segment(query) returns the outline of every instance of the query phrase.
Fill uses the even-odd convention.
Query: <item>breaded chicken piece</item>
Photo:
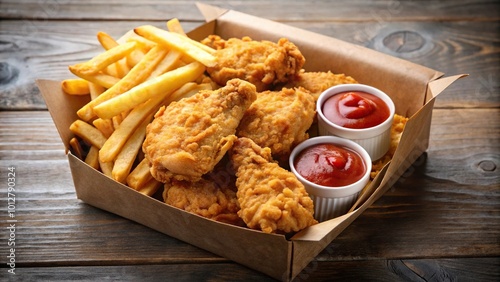
[[[154,120],[148,125],[146,137],[143,146],[143,152],[150,163],[152,176],[160,182],[168,182],[172,177],[178,180],[199,181],[201,176],[211,171],[232,145],[236,138],[235,133],[238,125],[246,110],[256,98],[255,86],[243,80],[235,79],[228,82],[226,86],[214,91],[204,90],[195,95],[170,104],[166,107],[161,108],[155,115]]]
[[[374,179],[383,167],[392,159],[399,144],[402,133],[404,129],[409,118],[396,114],[395,113],[393,120],[390,137],[391,138],[390,145],[388,152],[381,158],[377,160],[372,163],[372,170],[370,176],[371,179]]]
[[[305,63],[305,59],[298,48],[286,38],[282,38],[276,43],[269,41],[255,41],[248,37],[243,37],[242,39],[232,38],[226,41],[213,34],[201,42],[216,49],[215,56],[217,60],[217,66],[207,68],[207,71],[212,79],[219,84],[223,85],[229,80],[235,78],[239,78],[253,83],[256,87],[258,92],[270,89],[275,85],[281,83],[286,83],[299,73]]]
[[[267,91],[258,93],[256,100],[245,113],[237,129],[236,135],[239,137],[248,137],[261,147],[270,147],[273,158],[281,162],[287,162],[292,149],[299,143],[305,140],[309,137],[307,131],[313,122],[315,115],[315,103],[313,98],[308,91],[303,88],[284,88],[280,91]]]
[[[317,223],[313,216],[314,210],[313,202],[302,184],[293,173],[282,168],[272,160],[270,149],[260,147],[248,138],[237,138],[230,152],[230,157],[236,172],[236,185],[238,189],[237,194],[240,210],[238,214],[249,228],[261,230],[266,233],[286,233],[295,232]]]
[[[244,226],[243,220],[236,214],[239,210],[239,205],[236,196],[236,189],[233,182],[233,187],[229,186],[220,186],[214,181],[202,179],[202,180],[195,182],[173,180],[173,181],[165,184],[164,188],[163,196],[165,203],[192,213],[214,220],[240,226]]]
[[[314,98],[314,102],[318,100],[320,94],[327,89],[333,86],[341,84],[348,84],[357,83],[357,81],[353,78],[344,74],[335,74],[329,71],[327,72],[302,72],[291,81],[283,87],[293,88],[291,87],[302,87],[310,91]]]

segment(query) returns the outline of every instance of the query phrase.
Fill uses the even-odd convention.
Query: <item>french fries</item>
[[[116,157],[112,171],[112,178],[119,182],[125,183],[128,175],[139,151],[142,147],[142,144],[146,134],[146,127],[149,123],[149,119],[145,119],[139,127],[131,136],[124,145],[122,149]]]
[[[143,187],[146,183],[152,179],[153,179],[153,177],[150,172],[150,169],[149,164],[147,159],[143,159],[127,177],[126,179],[128,187],[129,186],[137,190],[141,187]]]
[[[89,83],[89,82],[83,79],[67,79],[62,81],[61,86],[64,92],[71,95],[85,95],[90,94]]]
[[[194,41],[185,36],[181,35],[157,28],[153,26],[149,25],[145,25],[140,27],[135,28],[134,31],[138,34],[152,41],[156,42],[160,44],[166,45],[173,49],[177,50],[184,53],[189,57],[203,64],[208,67],[212,67],[216,65],[216,58],[211,54],[197,45],[193,43]]]
[[[167,28],[170,32],[186,36],[186,34],[183,29],[182,26],[177,18],[174,18],[166,22]]]
[[[105,32],[98,32],[97,39],[104,51],[87,61],[69,66],[69,70],[78,78],[64,80],[61,84],[62,89],[69,95],[90,95],[90,102],[77,111],[78,119],[69,126],[75,137],[70,140],[70,146],[75,155],[90,166],[100,171],[105,175],[145,195],[152,196],[163,185],[151,175],[148,160],[142,155],[142,144],[145,138],[148,125],[159,108],[172,102],[192,95],[200,90],[213,88],[203,75],[207,66],[212,66],[216,63],[213,49],[188,38],[177,19],[171,19],[166,26],[169,31],[150,26],[142,26],[134,29],[135,33],[129,32],[121,39],[115,40]]]
[[[70,70],[76,75],[90,75],[95,74],[104,69],[111,64],[123,58],[131,52],[136,46],[136,42],[128,42],[121,45],[117,45],[116,47],[112,48],[101,54],[100,54],[88,61],[74,66],[70,66]]]
[[[76,120],[70,125],[70,129],[73,133],[81,138],[85,141],[94,146],[100,149],[104,145],[106,141],[106,137],[96,128],[89,124],[85,122],[80,120]]]
[[[94,107],[94,112],[101,118],[110,118],[124,111],[129,110],[142,103],[150,99],[160,97],[164,98],[173,91],[186,83],[196,80],[204,71],[205,67],[196,61],[190,64],[165,73],[158,77],[147,81],[135,87],[124,93],[102,103]]]
[[[130,71],[125,77],[109,88],[103,93],[80,109],[77,113],[80,118],[87,121],[95,117],[94,107],[106,101],[131,89],[145,80],[156,66],[166,54],[166,50],[155,47],[136,65]],[[109,117],[115,116],[113,115]]]

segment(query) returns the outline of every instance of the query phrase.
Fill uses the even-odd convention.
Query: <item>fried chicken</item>
[[[239,215],[249,228],[261,230],[266,233],[286,233],[295,232],[317,223],[313,216],[314,210],[313,202],[301,182],[296,178],[294,174],[282,168],[272,160],[270,149],[260,147],[248,138],[238,138],[234,143],[230,153],[231,160],[236,172],[237,197],[240,207]]]
[[[216,49],[215,56],[217,60],[217,66],[207,68],[207,71],[212,79],[220,85],[224,85],[229,80],[235,78],[239,78],[253,83],[256,87],[258,92],[271,89],[275,85],[281,83],[287,83],[297,75],[305,63],[305,59],[298,48],[286,38],[282,38],[276,43],[269,41],[254,41],[250,37],[236,38],[225,40],[216,35],[212,35],[201,42]]]
[[[255,86],[243,80],[235,79],[230,81],[223,87],[214,91],[204,90],[195,95],[170,104],[166,107],[162,107],[155,115],[154,120],[148,125],[146,138],[143,144],[143,149],[145,156],[151,164],[151,174],[160,182],[167,182],[171,179],[194,181],[200,180],[201,176],[211,171],[229,149],[237,138],[234,134],[238,125],[246,110],[256,98]]]
[[[267,91],[258,93],[256,100],[245,113],[237,129],[236,135],[239,137],[248,137],[261,147],[270,147],[273,158],[281,162],[287,162],[292,149],[296,145],[309,137],[307,131],[313,122],[315,114],[315,103],[313,98],[308,91],[303,88],[284,88],[280,91]]]
[[[165,184],[163,195],[165,203],[192,213],[221,222],[240,226],[244,226],[243,222],[237,214],[239,206],[236,196],[235,187],[227,186],[220,186],[214,181],[202,179],[202,180],[195,182],[173,180],[172,182]]]
[[[408,118],[397,114],[395,114],[393,120],[390,137],[391,138],[390,145],[388,152],[380,159],[373,162],[372,166],[372,170],[370,176],[371,179],[374,179],[383,167],[392,159],[399,144],[402,133],[406,125]]]
[[[357,81],[353,78],[344,74],[335,74],[329,71],[327,72],[302,72],[291,81],[283,87],[293,88],[294,87],[302,87],[310,91],[313,96],[316,102],[320,94],[327,89],[333,86],[341,84],[357,83]]]

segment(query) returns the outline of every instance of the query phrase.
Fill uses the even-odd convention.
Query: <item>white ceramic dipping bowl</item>
[[[347,139],[334,136],[320,136],[308,139],[296,146],[292,151],[289,160],[289,164],[292,171],[303,185],[314,203],[314,216],[320,222],[342,215],[347,213],[354,203],[361,191],[368,183],[372,165],[371,159],[369,155],[359,144]],[[298,173],[295,167],[294,162],[297,157],[304,149],[319,144],[331,144],[346,147],[358,153],[361,157],[366,167],[366,171],[359,180],[349,185],[333,187],[320,185],[308,180]]]
[[[324,91],[319,97],[317,102],[318,128],[319,135],[333,135],[349,139],[361,145],[369,154],[372,160],[378,160],[386,154],[390,145],[390,133],[395,111],[395,105],[389,96],[382,91],[374,87],[362,84],[342,84],[330,88]],[[347,128],[336,124],[326,118],[323,109],[323,104],[331,97],[337,94],[350,91],[365,92],[376,96],[386,103],[389,109],[389,117],[380,124],[372,127],[360,129]]]

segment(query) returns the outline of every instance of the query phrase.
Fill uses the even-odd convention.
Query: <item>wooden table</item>
[[[209,4],[259,16],[369,47],[443,72],[449,75],[467,73],[471,75],[457,82],[438,97],[433,114],[430,147],[392,188],[350,226],[297,277],[296,281],[357,280],[397,280],[420,281],[462,280],[500,281],[500,194],[499,175],[500,157],[499,96],[500,66],[500,3],[496,1],[288,1],[251,1],[204,1]],[[97,209],[77,200],[63,146],[35,83],[34,78],[63,79],[70,76],[66,66],[89,58],[101,51],[95,36],[98,31],[105,31],[115,37],[136,26],[146,23],[161,25],[170,18],[178,17],[187,31],[204,22],[193,1],[116,1],[2,0],[0,4],[0,174],[1,184],[0,279],[31,281],[105,280],[138,281],[266,281],[270,277],[110,213]],[[15,204],[7,195],[10,168],[15,168]],[[15,276],[8,272],[11,249],[9,238],[15,238]],[[15,231],[7,216],[8,211],[15,212]]]

